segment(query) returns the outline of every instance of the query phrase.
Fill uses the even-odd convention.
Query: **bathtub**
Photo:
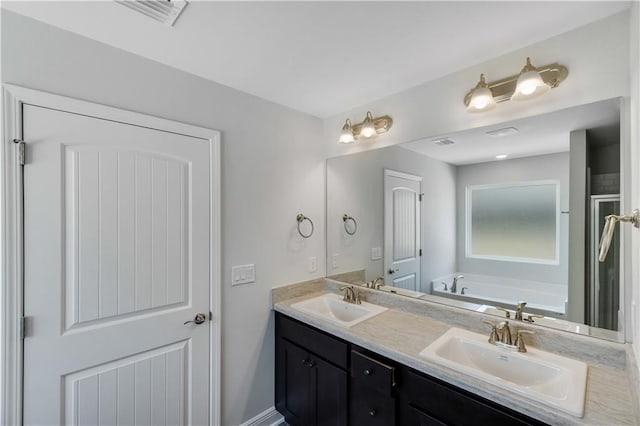
[[[443,297],[452,298],[469,302],[482,304],[487,303],[503,307],[515,307],[519,301],[527,301],[526,312],[562,318],[566,314],[568,291],[568,287],[564,285],[525,280],[461,273],[465,277],[458,281],[456,292],[451,293],[451,285],[453,281],[453,274],[431,280],[432,294]],[[464,294],[461,293],[464,287]]]

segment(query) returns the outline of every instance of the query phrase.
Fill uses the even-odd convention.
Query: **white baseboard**
[[[240,426],[278,426],[284,423],[284,418],[279,412],[275,410],[275,407],[270,407],[270,408],[241,424]]]

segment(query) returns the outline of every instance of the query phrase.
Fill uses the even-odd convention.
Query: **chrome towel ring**
[[[296,218],[297,222],[297,230],[300,235],[304,238],[308,238],[312,236],[314,231],[314,225],[310,218],[305,216],[305,215],[301,213],[299,214],[298,214]],[[305,220],[309,222],[311,226],[311,230],[308,234],[304,234],[301,229],[301,225]]]
[[[346,214],[344,214],[342,218],[343,219],[345,232],[349,235],[354,235],[357,231],[357,226],[358,228],[357,221],[353,217]],[[353,222],[353,229],[354,230],[350,231],[347,225],[348,220]]]

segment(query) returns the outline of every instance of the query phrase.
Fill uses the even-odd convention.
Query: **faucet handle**
[[[500,307],[495,307],[495,309],[501,311],[505,312],[505,318],[509,319],[510,318],[511,312],[508,310],[504,308]]]
[[[496,328],[496,324],[493,323],[487,320],[482,319],[482,322],[490,326],[491,330],[490,335],[488,341],[491,344],[495,344],[499,339]]]
[[[530,323],[534,323],[534,319],[539,318],[544,318],[544,316],[542,315],[530,314],[525,318],[522,320]]]
[[[534,332],[529,330],[519,329],[517,332],[515,344],[517,347],[518,352],[525,353],[527,352],[526,346],[524,340],[522,336],[524,334],[535,334]]]

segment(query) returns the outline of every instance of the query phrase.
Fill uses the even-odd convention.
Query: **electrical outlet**
[[[371,260],[380,260],[382,257],[382,248],[380,247],[374,247],[372,248],[371,249]]]
[[[313,273],[317,271],[317,259],[314,255],[313,257],[309,257],[308,262],[308,268],[310,273]]]
[[[249,264],[245,265],[238,265],[232,267],[232,286],[250,283],[255,282],[255,268],[254,264]]]
[[[339,261],[338,263],[339,254],[335,253],[337,254],[333,254],[332,259],[332,268],[336,269],[337,267],[338,269]]]

